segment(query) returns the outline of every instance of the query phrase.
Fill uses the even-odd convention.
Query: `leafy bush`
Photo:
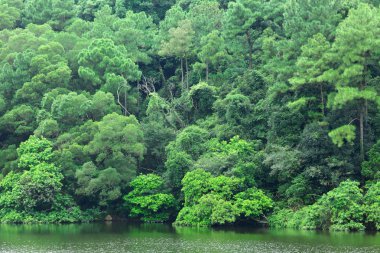
[[[59,169],[55,164],[51,163],[52,151],[52,143],[46,139],[32,136],[29,140],[20,145],[18,152],[20,157],[19,166],[26,169],[20,173],[10,172],[0,183],[0,223],[70,223],[95,220],[98,216],[98,211],[83,212],[75,202],[71,196],[62,193],[62,185],[63,176]]]
[[[371,228],[375,228],[380,231],[380,182],[374,183],[376,184],[371,185],[366,194],[364,197],[364,208],[366,215],[366,221]]]
[[[175,204],[175,200],[173,194],[167,194],[162,192],[163,186],[163,179],[159,176],[152,174],[137,176],[130,184],[132,191],[125,195],[124,199],[128,208],[130,212],[130,216],[139,218],[143,221],[148,222],[164,222],[168,220],[174,208]]]
[[[301,208],[300,210],[294,212],[287,209],[275,212],[269,219],[272,227],[284,227],[300,229],[316,229],[342,231],[357,231],[365,229],[364,220],[366,209],[363,204],[364,198],[361,190],[359,187],[359,183],[351,181],[343,182],[336,188],[321,197],[315,204]],[[368,199],[373,199],[374,194],[369,191]],[[369,219],[371,220],[376,217],[376,214]],[[375,202],[368,201],[369,205]]]
[[[372,180],[380,180],[380,141],[378,141],[370,150],[368,153],[369,160],[363,162],[362,165],[362,175],[366,178]]]
[[[243,180],[238,178],[232,177],[220,176],[214,177],[209,173],[201,169],[198,169],[187,173],[182,181],[183,186],[182,190],[185,197],[185,205],[179,213],[174,225],[183,226],[208,226],[230,224],[242,219],[248,219],[255,220],[263,218],[265,214],[269,212],[273,206],[273,201],[268,197],[261,190],[254,188],[245,189]]]

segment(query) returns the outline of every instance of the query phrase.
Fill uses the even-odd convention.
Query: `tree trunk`
[[[125,88],[124,91],[124,108],[127,108],[126,103],[127,105],[127,92]],[[127,112],[125,109],[125,116],[127,116]]]
[[[166,83],[166,80],[164,72],[162,67],[159,61],[159,71],[161,75],[163,84],[165,87]]]
[[[126,93],[125,86],[119,86],[117,90],[117,100],[118,104],[122,107],[125,117],[126,116],[129,114],[130,116],[130,114],[126,106]],[[122,101],[121,95],[123,95],[119,93],[121,93],[123,88],[124,88],[124,103],[122,103],[121,99]]]
[[[209,76],[209,65],[210,64],[206,63],[206,82],[208,82]]]
[[[364,122],[367,115],[366,114],[367,100],[363,100],[365,101],[360,101],[360,157],[361,161],[364,161],[365,157],[364,137]],[[362,81],[360,85],[360,90],[363,91],[366,87],[366,81],[367,67],[365,64],[362,79]]]
[[[253,67],[253,43],[251,38],[251,34],[249,30],[246,32],[246,36],[249,48],[249,69],[252,69]]]
[[[186,56],[185,60],[186,70],[186,88],[188,91],[189,87],[189,77],[188,64],[188,60]]]
[[[361,105],[360,112],[360,157],[361,161],[364,161],[365,157],[364,142],[364,120],[365,108],[362,106]]]
[[[181,68],[182,82],[181,80],[182,84],[183,89],[184,87],[184,73],[183,62],[183,58],[181,58]]]
[[[324,97],[323,86],[324,85],[320,84],[321,100],[321,108],[323,117],[325,117],[325,112]]]

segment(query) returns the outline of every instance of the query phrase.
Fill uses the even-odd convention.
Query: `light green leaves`
[[[130,217],[137,217],[142,219],[140,220],[146,221],[163,222],[168,220],[172,211],[174,207],[175,201],[173,195],[164,193],[162,191],[164,184],[163,179],[159,176],[152,174],[146,175],[141,175],[135,178],[130,184],[130,187],[133,189],[128,194],[124,196],[124,199],[128,208],[130,209]]]
[[[32,136],[25,142],[23,142],[17,150],[19,158],[18,166],[22,169],[26,170],[34,167],[42,163],[48,163],[52,162],[53,155],[52,152],[52,143],[44,138],[39,138]]]
[[[18,5],[23,5],[22,1],[18,0],[14,1],[15,0],[8,0],[4,1],[0,1],[0,30],[7,29],[13,29],[16,24],[16,22],[20,20],[21,15],[21,11]]]
[[[54,203],[57,195],[61,191],[63,176],[58,168],[53,162],[52,143],[44,138],[38,138],[32,135],[29,140],[21,144],[17,151],[19,158],[18,167],[23,170],[21,173],[9,173],[0,184],[0,208],[9,208],[19,212],[40,212],[50,210]]]
[[[179,225],[194,226],[203,226],[222,225],[232,223],[242,217],[249,219],[258,220],[266,213],[272,209],[273,201],[265,195],[262,191],[255,188],[251,188],[244,190],[242,180],[234,177],[220,176],[214,177],[209,173],[201,169],[198,169],[187,173],[182,182],[183,186],[182,190],[185,196],[185,205],[178,215],[175,224]]]
[[[350,102],[357,100],[361,100],[359,99],[370,101],[377,102],[378,96],[376,90],[371,88],[367,88],[363,90],[359,90],[358,88],[350,87],[338,87],[337,90],[338,91],[333,98],[333,100],[332,105],[334,109],[340,109],[346,105]]]
[[[356,133],[356,127],[353,125],[345,125],[343,126],[333,130],[329,133],[330,138],[332,139],[333,143],[339,147],[342,147],[345,143],[345,141],[349,143],[349,144],[353,144],[354,139],[355,141]]]
[[[270,220],[274,226],[301,229],[317,229],[341,231],[359,231],[364,230],[364,224],[365,211],[363,193],[359,187],[359,183],[349,180],[343,182],[337,187],[321,197],[317,202],[312,205],[303,207],[303,208],[295,212],[288,210],[283,210],[273,215]]]
[[[245,191],[237,194],[235,197],[236,200],[235,205],[239,213],[243,216],[247,218],[259,218],[262,214],[266,213],[272,209],[274,204],[272,199],[265,195],[263,191],[256,188],[250,188]]]
[[[364,208],[367,214],[366,217],[366,221],[377,228],[378,231],[380,231],[380,182],[374,182],[369,188],[365,196],[364,197]]]

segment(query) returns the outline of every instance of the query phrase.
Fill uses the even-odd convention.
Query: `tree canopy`
[[[215,226],[238,223],[262,224],[303,229],[348,230],[379,230],[380,128],[380,2],[376,0],[168,0],[160,1],[116,0],[0,0],[0,223],[75,222],[103,219],[108,215],[148,222],[173,222],[178,226]]]

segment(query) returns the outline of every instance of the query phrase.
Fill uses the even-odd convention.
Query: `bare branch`
[[[149,95],[150,94],[156,92],[155,85],[157,82],[155,78],[151,77],[146,78],[148,77],[143,76],[141,82],[139,82],[138,87],[138,89],[145,93]]]
[[[117,91],[117,100],[118,104],[122,107],[124,111],[124,116],[131,115],[131,114],[128,110],[126,106],[126,100],[127,90],[128,86],[126,81],[120,84],[119,85]],[[124,105],[121,101],[120,98],[120,94],[122,91],[123,88],[124,90]]]

